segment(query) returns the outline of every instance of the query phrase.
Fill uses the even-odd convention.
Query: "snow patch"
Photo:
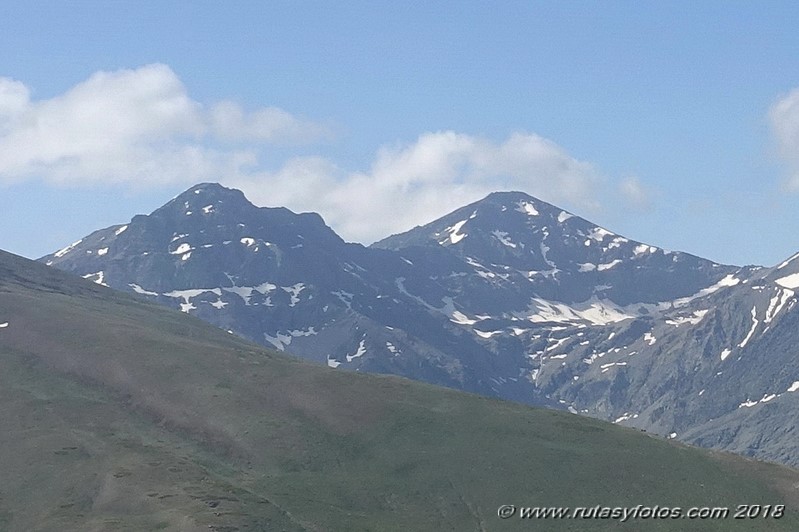
[[[240,243],[241,243],[249,247],[254,245],[255,244],[255,240],[253,238],[249,237],[244,237],[240,239]]]
[[[150,291],[144,289],[140,286],[134,283],[130,283],[129,285],[136,293],[144,295],[156,296],[160,295],[158,293]]]
[[[795,381],[787,390],[787,392],[794,392],[799,391],[799,381]],[[7,326],[8,324],[6,323],[5,325]]]
[[[597,265],[590,263],[583,263],[579,264],[579,272],[588,272],[593,271],[597,269]]]
[[[97,254],[99,256],[103,256],[107,254],[109,249],[110,248],[106,247],[104,248],[98,249]]]
[[[548,343],[553,343],[553,345],[548,346],[543,352],[549,352],[553,351],[557,349],[567,341],[570,339],[567,335],[566,337],[558,339],[556,338],[547,338]]]
[[[460,233],[459,232],[463,226],[468,220],[463,220],[446,229],[449,233],[449,239],[452,244],[456,244],[468,235]]]
[[[300,301],[299,294],[305,289],[305,285],[302,283],[297,283],[293,285],[288,287],[282,287],[280,288],[291,295],[290,306],[293,307]]]
[[[695,311],[692,315],[688,316],[679,316],[671,319],[667,319],[665,323],[678,327],[681,325],[688,323],[692,325],[695,325],[702,321],[702,320],[709,311],[708,308],[704,310],[699,310]]]
[[[658,248],[644,244],[640,244],[635,247],[633,251],[635,256],[637,256],[648,253],[655,253],[658,249]]]
[[[366,352],[365,339],[364,337],[360,342],[357,350],[354,354],[346,356],[347,362],[350,362],[356,358],[363,356]]]
[[[314,336],[318,334],[313,325],[307,329],[303,330],[297,329],[288,331],[292,337],[303,337]]]
[[[565,211],[561,211],[559,214],[557,219],[559,223],[563,223],[569,219],[573,217],[573,215]]]
[[[5,323],[0,323],[0,328],[7,328],[9,326],[9,322],[3,322]],[[797,384],[799,384],[798,382]]]
[[[169,253],[175,255],[182,254],[180,255],[185,254],[193,250],[193,249],[190,244],[186,243],[182,243],[174,250]]]
[[[517,316],[534,323],[552,322],[563,323],[586,322],[597,325],[604,325],[625,320],[635,316],[626,313],[611,301],[607,300],[600,300],[595,296],[582,303],[567,305],[562,303],[552,302],[538,298],[533,298],[528,308],[528,313]]]
[[[550,247],[544,244],[544,240],[540,244],[540,248],[542,257],[546,264],[554,271],[557,269],[557,265],[548,258],[548,252],[550,251]],[[544,238],[550,236],[545,231]]]
[[[518,212],[524,213],[530,216],[537,216],[540,214],[533,204],[529,202],[523,201],[519,201],[515,210]]]
[[[651,332],[648,332],[644,334],[643,340],[649,344],[650,346],[655,344],[657,340],[657,338],[653,336]]]
[[[115,236],[118,236],[124,232],[128,229],[128,225],[124,225],[115,231]]]
[[[327,363],[328,367],[335,368],[336,368],[342,364],[338,361],[327,356]]]
[[[741,282],[739,278],[735,278],[733,274],[729,274],[713,286],[728,287],[735,286]]]
[[[748,400],[740,404],[738,408],[747,407],[747,408],[752,407],[760,403],[767,403],[780,396],[773,393],[765,393],[763,397],[758,401],[754,401]]]
[[[54,254],[55,258],[60,258],[62,257],[71,251],[82,242],[82,239],[81,239],[63,248],[55,253]]]
[[[348,309],[352,308],[351,306],[354,294],[342,290],[331,292],[331,294],[337,297],[346,305]],[[396,279],[398,287],[401,285],[400,279]]]
[[[93,273],[88,274],[81,276],[85,279],[89,279],[98,284],[104,286],[108,286],[104,281],[104,271],[101,271]]]
[[[791,289],[795,289],[799,288],[799,273],[795,273],[778,279],[774,282],[785,288]]]
[[[777,270],[782,269],[793,261],[799,258],[799,253],[797,253],[782,263],[777,267]]]
[[[694,300],[711,294],[723,288],[730,287],[738,285],[741,281],[732,274],[729,274],[713,285],[703,289],[693,295],[677,299],[670,303],[675,307],[680,307],[688,304]]]
[[[504,245],[512,248],[516,248],[518,246],[508,238],[508,233],[503,231],[495,230],[491,234]]]
[[[600,242],[607,236],[615,236],[615,234],[603,228],[597,226],[592,229],[588,236],[591,239]],[[589,245],[590,242],[585,244]]]
[[[285,333],[280,332],[276,332],[274,337],[265,333],[264,334],[264,338],[279,350],[284,351],[287,346],[291,344],[292,339],[296,337],[316,335],[318,333],[314,330],[314,326],[310,328],[306,330],[292,330]],[[330,365],[330,360],[328,356],[328,365]],[[332,367],[338,367],[337,366],[330,366]]]
[[[731,349],[727,348],[721,352],[720,357],[721,361],[724,361],[731,353]]]
[[[466,315],[459,311],[453,310],[450,316],[450,321],[460,325],[470,325],[474,324],[478,321],[476,320],[469,319]]]
[[[623,243],[625,243],[629,242],[629,240],[623,237],[618,237],[614,238],[608,246],[608,249],[611,249],[620,248]]]
[[[638,414],[636,414],[624,413],[624,414],[612,422],[615,423],[619,423],[625,421],[629,419],[634,419],[638,417]]]
[[[756,317],[756,306],[753,306],[751,313],[753,323],[752,327],[747,335],[742,342],[738,346],[743,349],[747,344],[753,335],[758,325],[758,321]]]
[[[779,313],[790,298],[794,295],[793,291],[786,288],[781,289],[781,298],[779,294],[774,296],[770,301],[769,308],[767,309],[766,316],[763,323],[770,323]]]
[[[242,287],[238,286],[226,287],[222,287],[221,290],[236,294],[244,300],[246,305],[250,305],[250,301],[253,292],[258,292],[263,295],[267,295],[271,291],[277,288],[277,286],[268,282],[266,282],[254,287]],[[272,307],[271,300],[267,299],[266,305]]]
[[[264,338],[279,350],[284,351],[286,346],[287,346],[291,343],[292,337],[291,335],[276,332],[275,336],[267,335],[269,334],[264,333]]]
[[[222,290],[229,291],[227,288],[201,288],[197,289],[175,290],[161,294],[167,297],[178,298],[184,300],[180,303],[181,311],[187,313],[191,310],[196,310],[196,308],[190,300],[204,293],[212,293],[218,296],[220,299],[209,304],[218,309],[224,308],[228,303],[221,301],[221,297]],[[137,293],[141,293],[149,295],[159,295],[153,292],[148,292],[135,285],[130,284]]]
[[[618,366],[625,366],[628,364],[625,362],[616,362],[614,363],[609,363],[601,365],[600,368],[602,372],[603,373],[613,367]]]
[[[597,268],[598,271],[604,271],[612,268],[621,263],[622,263],[622,261],[618,259],[616,259],[609,263],[601,264],[598,265]]]

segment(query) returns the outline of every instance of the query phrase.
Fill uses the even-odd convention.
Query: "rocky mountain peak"
[[[162,217],[175,219],[195,215],[210,215],[222,212],[231,212],[240,213],[244,210],[250,210],[258,208],[250,202],[240,190],[227,188],[217,183],[203,183],[194,186],[177,196],[163,206],[152,213],[153,217]]]

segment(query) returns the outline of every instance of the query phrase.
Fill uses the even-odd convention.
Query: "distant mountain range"
[[[624,238],[562,209],[519,192],[498,192],[431,223],[366,247],[344,242],[315,214],[296,214],[284,208],[257,208],[239,191],[208,183],[193,187],[154,212],[96,232],[40,260],[53,266],[183,311],[256,342],[341,369],[392,374],[529,404],[560,408],[702,445],[799,466],[799,347],[799,313],[794,292],[799,286],[799,254],[773,268],[729,266]]]

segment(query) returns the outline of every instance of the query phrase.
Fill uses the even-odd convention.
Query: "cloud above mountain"
[[[109,183],[129,182],[143,185],[203,180],[236,171],[240,166],[254,163],[256,156],[249,146],[233,145],[220,150],[215,140],[232,140],[258,142],[306,142],[327,134],[323,126],[296,117],[283,110],[271,107],[248,113],[235,103],[220,102],[208,108],[191,98],[177,75],[165,64],[152,64],[137,69],[95,73],[63,94],[47,100],[31,100],[31,90],[19,81],[0,77],[0,180],[9,181],[37,178],[64,184]]]
[[[448,131],[422,134],[412,143],[380,147],[369,172],[348,172],[321,158],[297,158],[287,162],[279,171],[238,177],[227,182],[244,190],[253,201],[260,204],[286,205],[293,209],[319,212],[346,239],[369,242],[426,222],[497,190],[521,190],[553,202],[576,205],[590,211],[599,208],[598,187],[602,180],[591,164],[575,159],[554,143],[537,135],[517,133],[498,143],[484,138]]]
[[[768,115],[773,134],[777,143],[778,154],[787,167],[788,175],[784,183],[786,189],[795,192],[799,192],[799,87],[778,98],[771,108]]]
[[[296,211],[319,211],[344,238],[366,243],[428,221],[496,190],[519,190],[562,205],[595,212],[606,204],[620,203],[641,208],[648,205],[647,188],[637,179],[609,183],[589,162],[578,160],[557,144],[534,133],[517,132],[500,141],[448,130],[424,133],[414,140],[379,146],[368,170],[345,168],[332,159],[318,156],[291,156],[293,147],[332,140],[331,128],[276,107],[247,110],[233,100],[203,103],[193,99],[175,72],[168,65],[154,64],[135,69],[97,72],[60,95],[47,99],[33,99],[32,90],[20,81],[0,77],[0,183],[36,180],[67,186],[126,185],[145,188],[214,180],[243,189],[252,200],[262,205],[284,205]],[[270,169],[262,161],[275,158],[274,146],[289,152],[289,157]]]

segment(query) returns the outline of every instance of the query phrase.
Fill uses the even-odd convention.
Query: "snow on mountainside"
[[[554,312],[540,300],[579,306],[593,300],[593,308],[606,309],[609,317],[598,319],[602,322],[619,318],[620,307],[637,307],[641,303],[656,304],[690,296],[714,284],[738,268],[720,265],[685,253],[668,251],[623,237],[549,204],[519,192],[494,193],[429,224],[378,242],[372,247],[410,252],[419,248],[444,248],[468,264],[473,271],[499,288],[503,285],[523,286],[525,304],[542,308],[542,318]],[[535,293],[536,301],[526,296]]]
[[[688,254],[668,251],[624,237],[520,192],[496,193],[421,227],[366,247],[345,243],[316,215],[252,206],[240,192],[210,183],[193,187],[148,216],[136,216],[128,223],[101,230],[41,260],[54,266],[187,312],[262,344],[309,358],[334,368],[390,373],[512,400],[567,409],[702,444],[798,464],[797,446],[770,434],[783,429],[788,406],[799,390],[799,362],[792,338],[798,330],[795,291],[799,289],[799,255],[772,269],[720,265]],[[764,411],[758,439],[743,426]]]

